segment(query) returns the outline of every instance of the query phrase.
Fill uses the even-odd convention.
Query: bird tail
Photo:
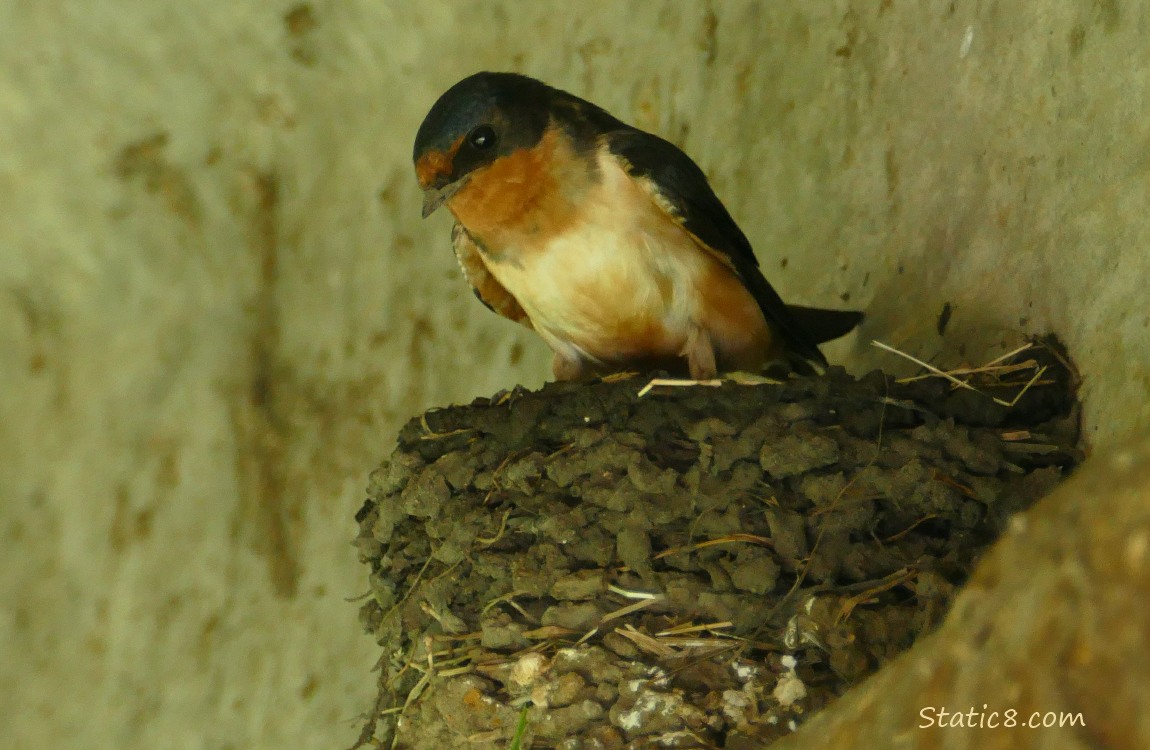
[[[793,305],[788,305],[787,310],[799,325],[809,336],[814,344],[821,344],[844,336],[860,324],[864,317],[864,313],[857,311],[846,311],[815,308]]]

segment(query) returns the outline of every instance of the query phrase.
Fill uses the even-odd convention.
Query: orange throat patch
[[[590,182],[591,170],[574,152],[559,129],[551,126],[536,146],[517,150],[472,173],[468,184],[448,200],[447,205],[460,224],[487,249],[499,255],[505,248],[529,246],[534,238],[553,236],[570,228],[576,222],[576,193]]]

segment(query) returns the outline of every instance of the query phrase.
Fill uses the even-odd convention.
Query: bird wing
[[[781,337],[788,351],[819,366],[826,366],[826,360],[817,347],[816,338],[801,325],[760,271],[758,261],[748,240],[711,188],[702,170],[675,145],[657,136],[624,125],[605,134],[604,140],[611,154],[622,161],[627,171],[648,193],[653,201],[696,238],[700,246],[735,273],[755,299],[769,324]]]
[[[477,244],[462,225],[455,223],[452,232],[452,245],[462,272],[476,297],[489,309],[513,321],[531,328],[532,324],[526,313],[518,301],[491,273],[483,259]]]

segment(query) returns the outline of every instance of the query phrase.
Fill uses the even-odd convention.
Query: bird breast
[[[514,221],[501,221],[488,232],[476,232],[459,212],[455,215],[475,237],[491,273],[517,299],[536,329],[557,352],[602,363],[645,357],[675,357],[682,352],[694,327],[707,329],[719,348],[744,349],[766,335],[765,322],[754,300],[732,272],[698,245],[698,241],[665,211],[609,154],[602,150],[591,168],[585,165],[572,175],[577,163],[550,156],[551,174],[539,175],[531,199],[523,201]]]

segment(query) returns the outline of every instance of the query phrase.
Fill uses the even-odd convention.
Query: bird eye
[[[468,135],[468,140],[471,145],[478,150],[487,150],[495,145],[497,138],[495,131],[490,125],[481,125],[472,130]]]

